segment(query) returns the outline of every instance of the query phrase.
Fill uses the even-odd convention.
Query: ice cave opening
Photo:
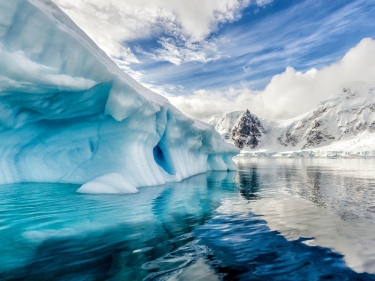
[[[155,146],[153,150],[153,155],[156,163],[166,172],[171,175],[175,175],[175,172],[172,165],[170,165],[170,164],[167,160],[162,149],[159,144]]]

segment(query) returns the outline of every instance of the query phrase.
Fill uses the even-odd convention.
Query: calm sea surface
[[[161,186],[140,188],[140,193],[133,195],[86,195],[76,193],[78,185],[35,183],[0,186],[0,280],[375,280],[375,159],[254,159],[238,158],[238,172],[212,172],[192,177],[180,183],[172,183]]]

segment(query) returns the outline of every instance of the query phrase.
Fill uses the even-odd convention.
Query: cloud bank
[[[214,115],[220,115],[227,112],[247,109],[261,117],[273,119],[286,119],[294,117],[304,113],[312,109],[321,101],[330,97],[343,87],[357,81],[362,81],[375,84],[375,40],[368,38],[364,38],[358,45],[351,49],[338,61],[331,65],[318,70],[313,68],[305,72],[300,72],[291,67],[287,67],[283,73],[274,76],[264,90],[259,92],[254,92],[247,88],[230,89],[221,91],[211,91],[199,90],[188,96],[172,96],[165,94],[170,101],[177,107],[189,116],[206,121]]]

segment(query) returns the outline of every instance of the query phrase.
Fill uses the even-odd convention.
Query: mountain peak
[[[225,137],[225,141],[232,142],[241,149],[251,149],[260,148],[275,151],[285,151],[310,149],[330,145],[339,142],[363,137],[369,134],[375,133],[375,85],[363,82],[357,82],[339,89],[332,98],[322,101],[316,108],[305,114],[291,120],[276,122],[265,120],[260,121],[257,117],[248,110],[225,115],[226,120]]]
[[[232,139],[235,145],[241,149],[246,146],[253,149],[257,147],[259,143],[259,139],[265,132],[264,128],[259,120],[256,116],[251,114],[249,110],[246,110],[240,117],[235,124],[232,131]]]

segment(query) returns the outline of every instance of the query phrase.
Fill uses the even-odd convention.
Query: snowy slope
[[[280,121],[273,121],[260,119],[259,129],[265,127],[265,133],[260,135],[258,145],[255,147],[248,145],[242,149],[252,152],[246,154],[257,156],[304,156],[308,157],[317,156],[353,156],[357,155],[368,156],[375,155],[375,86],[364,82],[357,82],[334,93],[332,98],[322,102],[313,110],[303,115],[290,120]],[[239,123],[240,118],[235,119],[236,115],[226,114],[222,119],[233,116],[233,120],[226,120],[227,124]],[[221,119],[216,117],[212,122],[218,131],[220,125]],[[233,136],[234,125],[226,127],[227,134]]]
[[[228,141],[231,141],[232,139],[231,137],[232,129],[234,125],[242,114],[245,112],[241,111],[236,111],[234,112],[230,112],[225,114],[223,117],[215,116],[211,119],[208,123],[214,126],[215,126],[216,131],[220,134],[222,138]]]
[[[212,126],[191,119],[185,116],[164,98],[146,89],[119,69],[55,4],[48,0],[14,0],[0,2],[0,183],[29,182],[66,182],[82,184],[81,192],[137,192],[136,187],[162,184],[168,181],[176,181],[210,169],[235,169],[231,157],[239,152],[235,147],[222,141]]]

